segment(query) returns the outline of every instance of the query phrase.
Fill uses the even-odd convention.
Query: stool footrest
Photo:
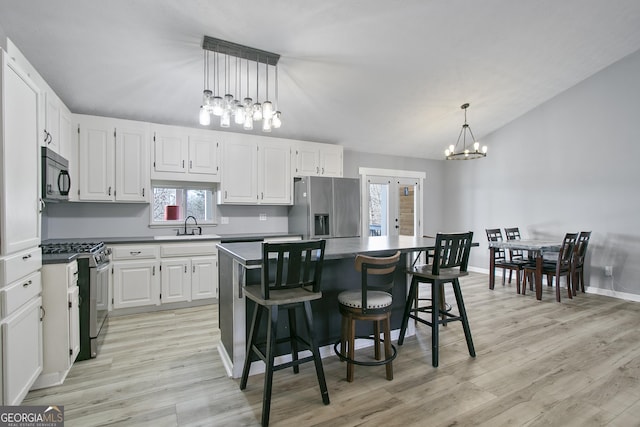
[[[397,350],[395,346],[391,343],[392,354],[389,358],[380,360],[370,361],[362,361],[350,358],[343,353],[341,347],[338,351],[341,341],[339,340],[334,343],[334,351],[341,361],[346,361],[357,365],[366,366],[377,366],[384,365],[392,361],[396,358],[397,354]],[[357,336],[356,339],[366,339],[375,340],[375,337],[371,336]],[[381,338],[380,341],[382,343],[385,341]]]

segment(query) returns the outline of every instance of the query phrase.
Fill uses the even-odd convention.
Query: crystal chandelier
[[[465,160],[476,159],[486,157],[487,149],[486,145],[482,147],[482,151],[480,151],[480,144],[475,139],[470,127],[467,123],[466,111],[470,104],[466,103],[461,106],[465,113],[465,120],[455,145],[450,145],[448,149],[445,150],[445,155],[447,160]],[[469,133],[473,144],[470,143],[470,148],[472,145],[472,149],[466,147],[466,133]],[[460,144],[461,138],[462,140],[462,144]]]
[[[204,36],[203,44],[204,58],[204,87],[202,104],[200,108],[199,121],[202,126],[210,126],[212,117],[219,118],[219,127],[228,128],[233,124],[239,126],[246,130],[252,130],[255,122],[260,123],[263,132],[270,132],[272,128],[281,128],[281,113],[278,109],[278,70],[277,65],[280,55],[207,36]],[[253,87],[251,82],[255,79],[255,103],[250,94]],[[269,74],[270,67],[274,70],[275,78],[270,83]],[[260,103],[260,82],[264,82],[262,93],[264,101]],[[274,103],[269,97],[271,83],[273,85]],[[210,85],[210,75],[212,75],[214,84]],[[213,59],[213,71],[211,72],[211,61]],[[222,83],[224,94],[220,89]]]

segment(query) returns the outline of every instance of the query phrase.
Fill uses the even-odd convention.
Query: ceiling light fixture
[[[461,106],[465,113],[465,120],[455,145],[450,145],[448,149],[445,150],[445,155],[447,160],[465,160],[476,159],[486,157],[487,149],[486,145],[482,147],[482,151],[480,151],[480,144],[475,139],[470,127],[467,123],[466,111],[470,104],[466,103]],[[466,133],[469,133],[473,142],[472,148],[467,148],[466,141]],[[456,151],[460,142],[462,138],[461,150]]]
[[[253,121],[262,121],[262,131],[268,132],[281,126],[281,113],[278,109],[278,74],[277,65],[280,55],[222,40],[204,35],[202,47],[204,51],[204,81],[203,100],[200,110],[199,120],[201,125],[206,126],[210,125],[212,115],[220,117],[220,127],[230,127],[232,123],[241,126],[246,130],[253,130]],[[250,80],[250,62],[255,62],[255,82],[256,94],[255,101],[249,96]],[[214,79],[213,87],[215,94],[209,87],[209,51],[215,52],[213,73]],[[226,93],[224,98],[220,97],[220,60],[219,55],[224,55],[224,89]],[[244,98],[241,96],[243,75],[242,74],[242,60],[246,61],[246,91]],[[275,94],[275,104],[269,100],[270,83],[274,84]],[[265,82],[264,91],[264,101],[260,103],[260,80]],[[275,81],[270,82],[269,75],[269,67],[275,67]],[[231,71],[231,57],[235,57],[235,71]],[[260,63],[265,64],[264,73],[261,74]],[[231,92],[231,87],[237,92],[235,97]]]

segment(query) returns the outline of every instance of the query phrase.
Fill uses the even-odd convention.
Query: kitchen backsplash
[[[113,203],[62,202],[62,203],[48,203],[42,215],[42,239],[65,238],[112,237],[133,236],[147,236],[175,234],[175,227],[149,227],[150,211],[149,204]],[[221,217],[228,217],[228,224],[220,224],[216,226],[203,225],[203,234],[270,233],[288,232],[288,206],[217,206],[218,223]],[[261,213],[266,215],[266,220],[260,220]]]

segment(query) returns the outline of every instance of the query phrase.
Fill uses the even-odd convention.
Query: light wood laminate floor
[[[345,382],[346,365],[333,356],[323,359],[331,403],[323,406],[312,363],[303,365],[298,376],[287,370],[275,372],[270,424],[288,426],[472,426],[639,426],[640,418],[640,304],[591,294],[581,294],[556,304],[553,289],[545,287],[542,302],[538,302],[531,291],[525,296],[515,294],[515,285],[488,290],[488,275],[473,273],[461,283],[478,357],[469,358],[460,322],[441,328],[440,368],[431,367],[430,330],[421,324],[416,335],[406,339],[394,364],[394,381],[386,381],[383,367],[356,367],[354,383]],[[263,375],[250,376],[247,391],[239,391],[238,381],[227,377],[216,348],[219,339],[217,305],[112,318],[98,358],[75,363],[63,386],[30,392],[23,403],[29,405],[64,405],[66,426],[214,426],[259,425]]]

